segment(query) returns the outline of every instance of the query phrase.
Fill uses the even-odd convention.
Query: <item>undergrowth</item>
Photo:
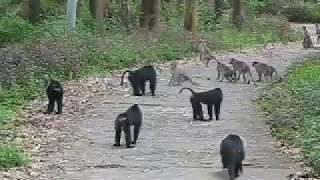
[[[262,110],[270,117],[268,121],[272,128],[273,135],[279,139],[283,140],[290,145],[294,145],[298,147],[302,147],[306,162],[312,167],[314,168],[316,176],[320,174],[320,131],[319,133],[320,125],[320,60],[311,60],[301,64],[295,65],[289,70],[287,80],[281,83],[272,85],[266,95],[259,100],[259,104]]]

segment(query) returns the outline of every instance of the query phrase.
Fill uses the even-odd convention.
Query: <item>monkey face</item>
[[[235,59],[233,58],[231,58],[229,62],[229,64],[234,64]]]
[[[257,64],[259,63],[255,61],[252,63],[252,67],[253,67]]]

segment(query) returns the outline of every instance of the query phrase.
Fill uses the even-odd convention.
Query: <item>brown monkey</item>
[[[258,78],[260,78],[256,81],[261,82],[262,80],[262,75],[263,75],[266,81],[271,80],[272,80],[272,77],[274,73],[277,79],[281,79],[278,74],[277,70],[273,67],[264,63],[259,62],[255,61],[252,64],[252,65],[255,69],[258,75]]]
[[[250,78],[254,83],[254,85],[256,85],[257,87],[257,85],[252,75],[249,65],[248,66],[245,62],[231,58],[232,59],[228,62],[233,66],[233,68],[235,75],[235,82],[239,80],[240,78],[241,73],[244,80],[244,82],[249,84],[250,84],[250,80],[247,83],[246,75],[247,74],[248,74]],[[237,75],[238,73],[238,77]]]

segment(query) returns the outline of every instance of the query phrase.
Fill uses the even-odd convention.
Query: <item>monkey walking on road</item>
[[[179,93],[180,94],[185,89],[189,90],[192,94],[190,97],[190,102],[192,106],[193,112],[193,120],[197,120],[198,119],[204,122],[204,118],[201,104],[206,104],[207,106],[208,113],[209,117],[209,121],[213,119],[213,113],[212,111],[214,107],[214,109],[216,120],[220,120],[220,110],[223,98],[223,94],[221,89],[220,88],[216,88],[212,90],[201,92],[196,92],[194,91],[190,88],[182,88]]]

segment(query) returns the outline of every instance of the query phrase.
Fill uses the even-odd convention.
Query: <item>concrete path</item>
[[[257,98],[266,84],[260,82],[258,87],[246,84],[236,84],[225,82],[216,82],[215,62],[211,62],[208,69],[202,65],[200,76],[198,67],[191,63],[183,65],[201,86],[191,86],[196,91],[202,91],[219,87],[223,89],[224,99],[222,106],[221,121],[204,122],[194,121],[193,125],[189,125],[192,115],[189,100],[190,93],[185,90],[182,94],[178,94],[181,87],[168,87],[169,71],[162,72],[160,80],[158,84],[156,97],[149,96],[141,97],[108,95],[96,97],[101,103],[95,104],[94,110],[80,116],[78,127],[74,131],[74,135],[64,139],[64,161],[61,165],[62,174],[52,170],[50,179],[81,180],[122,180],[126,179],[137,180],[224,180],[228,179],[227,172],[222,170],[219,152],[219,146],[222,139],[231,132],[242,136],[246,143],[246,156],[244,172],[238,180],[285,180],[287,175],[295,171],[287,156],[279,152],[273,145],[273,140],[267,133],[267,129],[263,119],[257,115],[256,109],[251,101]],[[255,60],[267,62],[277,68],[281,75],[290,63],[311,56],[320,55],[320,50],[303,50],[299,44],[271,49],[254,51],[250,50],[244,53],[231,53],[223,55],[218,55],[218,59],[226,63],[231,56],[250,63]],[[134,103],[138,103],[142,106],[144,113],[144,122],[138,142],[135,148],[129,149],[122,147],[113,147],[114,139],[113,123],[117,114],[124,111]],[[188,83],[184,83],[186,87],[191,87]],[[205,115],[207,119],[207,112],[204,108]]]

